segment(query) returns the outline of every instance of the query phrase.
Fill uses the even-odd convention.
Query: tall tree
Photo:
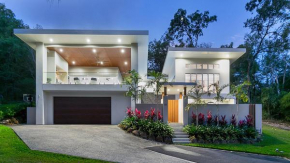
[[[168,28],[167,35],[167,39],[171,40],[174,45],[180,47],[197,47],[198,45],[198,40],[200,36],[203,36],[203,29],[207,28],[210,22],[211,23],[217,21],[217,17],[216,15],[210,16],[208,11],[203,12],[203,13],[198,10],[195,12],[189,15],[187,15],[187,11],[183,9],[178,9],[170,23],[170,27]]]
[[[17,101],[22,100],[23,94],[35,94],[35,60],[32,58],[35,58],[35,51],[32,49],[13,34],[13,29],[17,28],[21,28],[28,29],[29,27],[22,22],[24,21],[16,19],[14,13],[9,9],[7,9],[5,5],[0,3],[0,93],[6,101]]]

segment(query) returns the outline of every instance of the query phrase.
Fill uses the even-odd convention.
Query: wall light
[[[87,43],[90,43],[90,39],[87,39]]]
[[[94,54],[95,53],[98,51],[95,49],[92,50]]]
[[[117,41],[120,43],[123,41],[119,38]]]
[[[75,64],[75,61],[72,61],[72,64]]]
[[[123,49],[121,49],[121,53],[124,53],[126,51]]]
[[[51,42],[53,42],[53,39],[51,38],[48,40]]]

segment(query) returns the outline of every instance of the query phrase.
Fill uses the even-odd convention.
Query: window
[[[203,91],[207,91],[208,89],[208,74],[203,74],[203,88],[204,86]]]
[[[203,64],[203,69],[208,69],[208,65],[207,64]]]
[[[186,69],[196,69],[196,64],[186,64],[185,68],[186,66]]]
[[[196,82],[197,78],[196,74],[191,74],[191,82]]]
[[[214,74],[214,83],[219,83],[219,74]]]
[[[209,86],[213,84],[214,82],[214,74],[208,74],[209,81],[208,85],[209,83]],[[213,90],[213,87],[210,87],[209,90]]]
[[[219,69],[220,67],[220,65],[218,64],[214,64],[214,69]]]
[[[185,74],[185,82],[190,82],[190,75],[192,74]]]
[[[197,85],[202,85],[202,74],[197,74],[197,83],[196,81]]]
[[[214,65],[212,64],[208,64],[208,69],[213,69],[214,67]]]
[[[197,69],[202,69],[202,64],[197,64]]]

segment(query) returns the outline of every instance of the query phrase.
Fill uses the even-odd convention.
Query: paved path
[[[274,157],[259,155],[225,151],[210,149],[190,147],[171,145],[167,145],[139,138],[125,132],[113,125],[22,125],[17,126],[11,126],[14,130],[25,143],[33,150],[38,150],[71,155],[89,158],[98,159],[116,162],[141,163],[141,162],[160,163],[168,163],[199,162],[237,162],[235,163],[243,162],[252,163],[289,162],[286,160],[278,157]]]

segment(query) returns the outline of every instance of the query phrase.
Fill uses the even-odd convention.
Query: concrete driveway
[[[167,145],[139,138],[125,132],[113,125],[21,125],[17,126],[11,126],[14,130],[25,143],[33,150],[38,150],[71,155],[83,157],[110,161],[117,162],[143,162],[158,163],[162,162],[166,163],[187,162],[237,162],[235,163],[244,162],[262,163],[279,162],[289,162],[286,160],[278,157],[274,157],[259,155],[225,151],[211,149],[187,147],[174,145]]]

